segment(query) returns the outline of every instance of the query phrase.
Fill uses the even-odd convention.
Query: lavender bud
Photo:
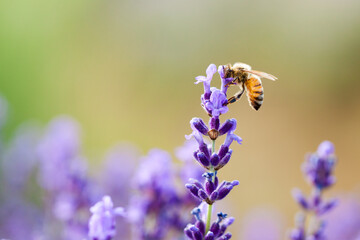
[[[234,217],[230,217],[228,218],[223,221],[223,225],[227,227],[231,225],[231,223],[232,225],[235,220],[235,218]]]
[[[218,183],[219,183],[217,176],[215,175],[214,181],[215,189],[218,187]]]
[[[238,180],[234,180],[230,183],[232,186],[236,186],[240,184]]]
[[[218,197],[218,193],[215,189],[215,191],[211,193],[210,198],[209,196],[210,201],[214,202],[217,198]]]
[[[193,195],[198,198],[198,193],[200,189],[196,186],[193,184],[186,184],[185,187],[188,188]]]
[[[233,188],[233,186],[231,185],[227,185],[229,186],[226,186],[218,190],[219,194],[218,195],[217,200],[221,200],[226,197]]]
[[[211,181],[206,181],[205,184],[205,189],[207,194],[209,195],[215,190],[215,186],[213,182]]]
[[[204,239],[205,240],[215,240],[215,237],[213,232],[209,231],[206,235]]]
[[[221,240],[227,240],[231,239],[232,236],[231,233],[226,233],[225,235],[218,239]]]
[[[193,237],[194,240],[201,240],[203,239],[203,235],[202,234],[198,228],[194,226],[193,226],[189,229],[192,231]]]
[[[193,239],[192,231],[190,229],[192,225],[193,224],[188,224],[184,230],[185,235],[189,238],[192,239]]]
[[[202,119],[198,118],[193,118],[190,122],[190,123],[193,127],[194,128],[199,132],[204,135],[207,136],[209,130],[205,123],[204,123]]]
[[[225,166],[229,161],[231,157],[231,153],[233,153],[229,151],[221,160],[217,166],[216,165],[215,170],[218,170]]]
[[[215,153],[213,153],[210,159],[211,165],[213,166],[217,166],[219,164],[220,160],[219,156]]]
[[[220,231],[220,227],[219,223],[215,222],[211,225],[210,229],[211,233],[212,231],[215,237],[219,235]]]
[[[229,148],[227,146],[223,145],[221,145],[218,155],[221,160],[226,154],[227,152],[228,154]]]
[[[203,235],[205,235],[205,228],[206,228],[205,224],[201,219],[200,221],[196,221],[195,225],[199,230],[202,234]]]
[[[198,180],[190,178],[189,180],[197,187],[200,189],[203,189],[203,186],[202,185]]]
[[[209,122],[210,128],[212,129],[219,130],[220,122],[219,118],[217,117],[212,117]]]
[[[202,152],[199,152],[197,155],[197,157],[200,163],[205,167],[209,166],[210,164],[209,158]]]
[[[208,198],[208,197],[205,191],[201,189],[198,191],[198,196],[203,200],[207,200]]]
[[[236,124],[237,124],[235,119],[230,119],[226,120],[224,124],[223,123],[219,130],[219,134],[220,136],[225,134],[229,132],[230,131],[234,131],[236,128]]]
[[[199,145],[199,148],[200,152],[204,153],[208,158],[210,158],[210,154],[208,146],[204,143],[204,144]]]

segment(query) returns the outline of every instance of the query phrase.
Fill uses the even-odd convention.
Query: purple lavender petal
[[[207,69],[206,72],[207,76],[210,76],[208,75],[212,76],[217,72],[217,68],[215,64],[210,64]]]
[[[217,117],[227,112],[228,111],[228,107],[225,105],[227,102],[227,98],[225,94],[219,90],[218,89],[214,89],[211,94],[210,98],[210,102],[212,105],[213,110],[212,111],[212,115],[215,117]]]
[[[230,147],[230,146],[233,141],[237,141],[239,145],[240,144],[242,143],[242,139],[238,136],[234,134],[231,132],[227,134],[226,139],[224,144],[226,147]]]
[[[212,64],[210,64],[207,69],[206,72],[207,76],[199,76],[194,79],[198,80],[194,83],[197,84],[201,82],[204,84],[204,96],[208,96],[209,95],[211,91],[210,89],[210,85],[212,78],[216,71],[216,65]],[[215,68],[215,72],[214,70]]]

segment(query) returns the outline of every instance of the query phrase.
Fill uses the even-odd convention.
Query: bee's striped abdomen
[[[248,99],[251,106],[256,110],[258,110],[261,106],[263,102],[264,94],[262,84],[260,78],[259,78],[255,76],[251,76],[245,83],[246,88],[247,92]]]

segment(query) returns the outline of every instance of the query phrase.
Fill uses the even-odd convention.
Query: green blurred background
[[[171,151],[183,143],[185,134],[190,134],[189,120],[195,116],[207,119],[199,100],[203,90],[202,86],[194,84],[194,77],[205,74],[206,67],[211,63],[218,65],[240,61],[250,64],[253,68],[273,74],[280,79],[275,82],[264,80],[265,101],[259,112],[252,111],[245,98],[231,107],[225,118],[235,117],[239,124],[237,132],[244,140],[241,146],[234,145],[234,155],[229,165],[220,172],[221,179],[240,179],[240,185],[227,201],[238,220],[254,207],[265,206],[281,211],[285,216],[287,226],[293,225],[292,218],[297,208],[290,195],[290,191],[295,185],[309,192],[300,170],[304,154],[315,150],[322,140],[334,141],[339,160],[336,172],[338,182],[328,196],[359,189],[360,144],[360,0],[251,1],[203,1],[145,0],[121,1],[79,0],[75,1],[29,0],[25,1],[3,0],[0,4],[0,92],[10,103],[10,112],[4,134],[8,140],[21,122],[34,119],[44,124],[58,114],[70,114],[82,124],[84,135],[84,152],[96,167],[104,152],[118,141],[130,141],[141,147],[145,153],[155,146]]]

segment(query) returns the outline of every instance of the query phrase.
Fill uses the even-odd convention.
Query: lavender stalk
[[[198,143],[198,148],[194,153],[194,158],[206,171],[203,175],[205,180],[201,183],[199,180],[190,179],[190,183],[185,185],[194,196],[203,202],[199,207],[194,209],[192,213],[196,219],[195,224],[188,224],[184,230],[185,235],[190,239],[197,240],[216,240],[214,239],[225,240],[231,238],[231,233],[225,233],[227,227],[233,223],[234,218],[227,218],[227,214],[221,213],[217,213],[218,219],[212,223],[212,213],[214,202],[224,199],[239,182],[236,180],[231,182],[223,181],[220,185],[217,175],[219,170],[227,164],[231,158],[232,152],[230,146],[233,141],[237,141],[241,145],[242,139],[234,134],[237,123],[235,119],[229,119],[221,124],[219,116],[228,112],[227,99],[227,83],[231,82],[234,78],[224,78],[224,66],[219,66],[218,71],[220,75],[222,86],[221,90],[210,86],[213,76],[217,71],[215,64],[210,64],[206,71],[207,76],[199,76],[195,78],[197,80],[196,84],[202,82],[204,87],[204,93],[201,97],[201,105],[210,117],[208,126],[201,118],[194,118],[189,122],[193,132],[185,138],[189,138],[194,137]],[[218,137],[226,134],[225,142],[220,147],[216,152],[216,141]],[[212,143],[208,144],[203,137],[209,137]],[[200,210],[205,203],[208,209]]]

